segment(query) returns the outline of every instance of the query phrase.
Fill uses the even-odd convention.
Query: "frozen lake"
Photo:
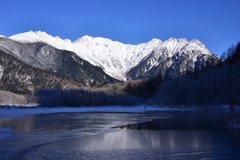
[[[180,159],[184,160],[193,159],[201,159],[205,160],[212,159],[240,159],[240,141],[239,130],[230,130],[225,127],[232,118],[240,116],[239,112],[208,111],[190,110],[170,110],[172,111],[165,110],[161,111],[150,111],[138,113],[119,113],[115,112],[109,113],[97,113],[93,112],[89,113],[67,112],[31,115],[27,117],[13,118],[6,118],[0,119],[0,136],[5,137],[0,140],[0,159],[81,159],[166,159],[175,160]]]

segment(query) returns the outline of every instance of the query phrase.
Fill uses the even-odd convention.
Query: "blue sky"
[[[172,37],[181,38],[185,38],[189,41],[194,38],[198,39],[206,45],[211,52],[220,55],[230,46],[240,40],[240,11],[239,13],[240,0],[69,0],[4,0],[0,0],[0,16],[1,20],[0,31],[0,35],[9,36],[19,33],[26,32],[31,30],[36,31],[44,31],[53,36],[58,36],[61,38],[75,40],[82,36],[87,35],[95,37],[103,37],[129,44],[136,44],[148,42],[153,38],[157,38],[164,41]]]

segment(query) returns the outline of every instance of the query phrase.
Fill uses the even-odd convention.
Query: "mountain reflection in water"
[[[29,131],[33,129],[34,129],[34,117],[36,116],[31,116],[27,117],[15,118],[10,118],[0,119],[0,126],[5,127],[11,128],[12,129],[20,131]]]

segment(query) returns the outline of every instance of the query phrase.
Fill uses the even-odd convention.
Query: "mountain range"
[[[99,37],[84,36],[72,42],[71,40],[51,36],[44,32],[39,31],[35,32],[31,31],[28,32],[17,34],[10,37],[0,36],[0,50],[1,50],[19,60],[32,67],[52,72],[56,72],[72,78],[83,84],[88,85],[92,83],[117,82],[118,80],[151,78],[157,74],[161,74],[164,76],[177,76],[185,74],[185,73],[200,70],[205,67],[217,64],[220,59],[219,57],[209,51],[205,45],[196,39],[189,41],[183,38],[179,39],[175,38],[171,38],[165,41],[160,40],[155,38],[146,43],[135,45],[125,44],[105,38]]]
[[[35,32],[30,31],[9,37],[10,39],[27,44],[25,43],[43,42],[58,49],[70,51],[74,52],[81,58],[87,61],[93,65],[101,68],[110,76],[120,80],[146,78],[157,70],[154,68],[161,68],[161,72],[165,74],[179,74],[184,72],[184,69],[189,70],[194,70],[198,69],[203,65],[208,65],[216,60],[220,59],[208,50],[203,43],[196,39],[194,39],[189,42],[183,38],[181,39],[171,38],[165,41],[160,40],[155,38],[148,42],[136,45],[125,44],[105,38],[98,37],[84,36],[73,42],[67,39],[64,40],[58,37],[53,37],[44,32],[39,31]],[[187,63],[184,68],[184,63]],[[178,67],[176,67],[180,65],[183,67]],[[205,61],[201,63],[202,60]]]

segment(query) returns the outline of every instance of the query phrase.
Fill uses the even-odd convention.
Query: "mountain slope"
[[[20,43],[7,38],[0,37],[0,49],[17,58],[25,63],[37,68],[45,70],[57,72],[73,78],[79,81],[84,84],[96,83],[111,82],[116,82],[116,80],[109,76],[99,67],[91,65],[90,63],[82,59],[74,53],[69,51],[57,49],[45,43],[40,42],[30,43]]]
[[[60,88],[64,89],[71,88],[79,88],[84,85],[75,80],[69,77],[60,74],[42,70],[40,69],[34,68],[18,60],[14,57],[0,50],[0,90],[6,91],[10,91],[16,93],[22,93],[26,94],[31,93],[31,92],[41,88]]]

